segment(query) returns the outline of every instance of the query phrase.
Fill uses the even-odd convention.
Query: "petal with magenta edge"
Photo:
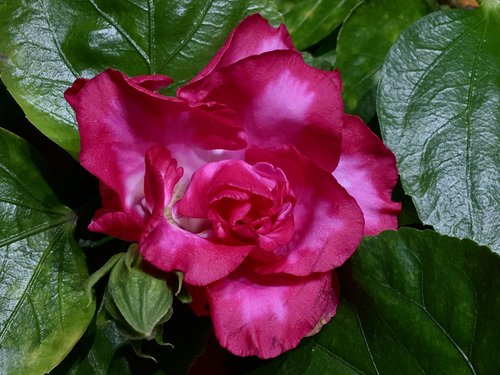
[[[292,144],[302,153],[330,172],[334,170],[340,157],[343,105],[341,94],[341,80],[338,72],[326,72],[307,66],[299,52],[281,50],[250,57],[228,66],[215,70],[205,78],[179,89],[179,96],[195,102],[214,101],[226,105],[239,114],[243,122],[247,142],[250,147],[272,147],[284,144]]]
[[[182,199],[177,203],[176,208],[179,215],[195,218],[206,218],[208,213],[208,208],[211,198],[216,194],[223,189],[227,190],[232,188],[242,192],[248,192],[256,194],[269,199],[273,199],[266,179],[254,171],[252,166],[243,161],[237,160],[224,160],[226,161],[215,162],[204,165],[193,174],[191,181]]]
[[[157,268],[167,272],[180,271],[184,272],[184,279],[188,284],[203,286],[224,277],[238,267],[253,248],[249,246],[227,246],[212,242],[177,226],[172,219],[164,217],[165,207],[170,205],[175,187],[182,175],[182,170],[175,167],[169,151],[160,146],[154,146],[148,150],[146,157],[146,165],[145,188],[147,202],[153,214],[143,232],[139,242],[139,247],[144,258]]]
[[[258,275],[242,267],[227,277],[208,286],[207,291],[210,311],[216,335],[221,345],[236,355],[245,356],[255,355],[261,358],[271,358],[297,346],[301,339],[313,331],[318,324],[330,319],[338,302],[338,288],[332,288],[331,272],[319,273],[304,277],[296,277],[284,274],[270,275]]]
[[[282,258],[272,263],[254,263],[253,268],[261,274],[284,273],[301,276],[308,275],[314,272],[326,272],[341,265],[354,253],[362,238],[364,223],[362,212],[356,202],[336,180],[332,175],[301,154],[292,146],[286,146],[269,149],[251,149],[247,151],[246,159],[250,164],[266,161],[283,170],[296,197],[294,212],[295,229],[293,238],[285,245],[286,250]]]
[[[210,241],[180,228],[163,217],[155,217],[147,226],[140,240],[139,246],[144,258],[156,267],[166,272],[177,271],[183,271],[186,283],[200,286],[207,285],[228,275],[242,263],[252,249],[252,246],[228,246]]]
[[[178,161],[184,167],[197,168],[191,164],[191,155],[184,150],[203,149],[239,149],[245,146],[242,130],[238,121],[231,111],[221,105],[205,104],[191,105],[181,100],[163,96],[147,89],[171,82],[168,77],[159,76],[128,78],[124,74],[110,69],[98,75],[84,84],[80,81],[66,93],[69,100],[74,103],[76,94],[76,113],[81,139],[80,161],[84,167],[117,193],[125,210],[131,210],[143,199],[144,156],[148,148],[157,143],[167,146],[176,145],[171,150]]]
[[[375,235],[384,230],[397,229],[397,216],[401,209],[401,203],[392,201],[391,194],[397,182],[398,175],[395,156],[369,128],[357,117],[349,115],[343,117],[344,123],[341,158],[338,165],[333,174],[338,181],[357,202],[363,212],[365,223],[364,235]]]
[[[284,25],[281,25],[277,28],[272,27],[267,20],[263,18],[260,14],[254,14],[244,19],[231,33],[225,43],[203,70],[188,83],[188,85],[201,79],[215,70],[232,64],[247,57],[275,50],[295,50],[290,36]]]

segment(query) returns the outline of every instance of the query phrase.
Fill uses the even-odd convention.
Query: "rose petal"
[[[130,82],[132,82],[150,91],[156,91],[162,88],[164,88],[171,84],[174,80],[169,77],[163,75],[157,74],[155,75],[147,75],[137,76],[130,78]]]
[[[128,213],[124,212],[119,196],[110,188],[101,182],[99,186],[103,208],[96,211],[87,229],[97,232],[105,233],[111,236],[119,238],[126,241],[137,241],[140,237],[143,228],[145,224],[144,215],[138,213],[139,209]]]
[[[365,220],[364,235],[375,235],[384,230],[397,229],[397,217],[401,208],[401,203],[391,201],[391,195],[398,178],[395,156],[370,129],[357,117],[345,114],[343,132],[341,157],[338,165],[333,174],[339,182],[357,202],[363,212]]]
[[[76,110],[77,102],[79,93],[88,81],[88,79],[81,78],[77,78],[73,83],[71,87],[67,89],[64,93],[64,96],[66,100],[71,106],[74,110]]]
[[[140,250],[145,259],[158,268],[165,271],[183,271],[186,283],[193,285],[206,285],[225,276],[238,267],[252,249],[252,246],[227,246],[215,243],[180,228],[173,222],[171,217],[167,220],[164,215],[165,208],[171,204],[171,200],[176,185],[181,178],[182,170],[177,168],[168,151],[160,146],[156,146],[149,149],[146,158],[146,169],[145,184],[146,202],[153,214],[142,234],[139,243]]]
[[[183,175],[183,168],[177,168],[177,164],[176,160],[172,158],[171,153],[165,148],[159,145],[155,145],[148,150],[145,157],[145,163],[146,167],[144,183],[145,199],[150,212],[154,216],[163,216],[165,209],[170,202],[176,185]]]
[[[100,209],[95,214],[88,228],[90,230],[96,232],[105,233],[110,236],[119,238],[125,241],[138,241],[141,235],[144,226],[143,221],[132,215],[122,212],[111,211],[106,209]]]
[[[228,246],[212,242],[182,229],[163,218],[157,217],[148,224],[141,238],[139,246],[144,258],[156,267],[166,272],[177,271],[183,271],[186,283],[201,286],[209,284],[226,276],[239,266],[252,249],[252,246]]]
[[[295,229],[294,237],[286,244],[286,256],[272,263],[255,263],[254,268],[257,272],[265,274],[282,272],[300,276],[307,275],[313,272],[326,272],[343,264],[353,253],[360,243],[363,231],[364,222],[362,213],[356,202],[336,180],[333,176],[302,155],[294,148],[289,145],[273,149],[249,149],[246,158],[250,164],[266,161],[283,170],[297,199],[294,211]]]
[[[289,34],[284,25],[281,25],[277,28],[272,27],[267,20],[263,18],[260,14],[254,14],[243,20],[231,33],[225,43],[202,71],[189,82],[195,82],[206,76],[215,70],[234,63],[247,57],[264,53],[265,52],[277,50],[295,50]]]
[[[155,76],[130,79],[123,74],[113,70],[107,70],[85,83],[77,95],[76,112],[81,138],[81,147],[80,160],[82,165],[118,194],[125,211],[133,211],[143,197],[144,155],[153,144],[176,145],[170,149],[184,168],[191,162],[193,150],[200,149],[238,149],[245,145],[239,124],[231,112],[220,105],[209,104],[191,105],[178,99],[166,97],[149,90],[170,82],[169,77]],[[84,81],[79,81],[66,95],[74,104],[75,93]]]
[[[241,268],[229,276],[207,287],[210,311],[216,336],[221,344],[236,355],[245,356],[255,355],[262,358],[271,358],[297,346],[301,339],[312,331],[325,314],[325,309],[331,305],[333,301],[338,302],[338,297],[332,289],[332,284],[330,273],[313,274],[307,277],[295,277],[288,275],[258,275]]]
[[[308,337],[317,334],[325,324],[327,324],[336,313],[336,309],[340,301],[340,286],[338,278],[336,272],[332,270],[331,274],[332,280],[332,287],[333,293],[330,294],[327,304],[320,319],[314,328],[307,335]]]
[[[269,199],[273,199],[267,183],[266,179],[254,171],[251,165],[239,160],[227,160],[219,162],[209,163],[198,170],[192,175],[192,179],[182,199],[177,203],[176,208],[179,215],[195,218],[207,218],[209,201],[210,197],[222,188],[234,188],[240,191],[248,191],[262,196]]]
[[[337,164],[340,154],[343,105],[341,95],[341,84],[338,72],[325,72],[308,66],[297,51],[283,51],[270,52],[247,58],[229,66],[215,70],[208,76],[180,89],[177,95],[193,102],[212,101],[223,103],[238,113],[242,119],[248,145],[260,147],[272,147],[288,143],[296,146],[299,151],[326,169],[331,172]]]

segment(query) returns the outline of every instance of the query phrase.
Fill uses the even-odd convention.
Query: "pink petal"
[[[105,233],[110,236],[119,238],[125,241],[138,241],[141,235],[143,227],[143,221],[132,215],[122,212],[111,211],[106,209],[100,209],[95,214],[88,228],[90,230],[96,232]]]
[[[148,150],[145,157],[145,161],[146,169],[144,183],[145,200],[149,210],[153,216],[163,216],[166,208],[170,202],[176,185],[183,175],[183,168],[177,168],[177,161],[173,159],[170,152],[162,146],[156,144]]]
[[[300,276],[308,275],[314,272],[326,272],[343,264],[354,252],[360,243],[363,231],[364,222],[361,210],[356,202],[336,180],[332,175],[302,155],[295,148],[288,146],[273,149],[250,149],[247,153],[247,160],[250,164],[266,161],[283,170],[297,199],[294,211],[295,231],[293,238],[285,245],[287,255],[272,264],[256,263],[253,267],[257,272],[265,274],[282,272]]]
[[[228,160],[207,164],[198,170],[193,174],[192,179],[183,197],[177,204],[177,211],[180,215],[195,218],[206,218],[208,210],[209,200],[219,189],[226,187],[232,187],[242,191],[249,191],[267,198],[272,199],[270,192],[263,177],[253,171],[252,166],[240,160]]]
[[[237,112],[242,118],[249,146],[272,147],[283,144],[292,144],[302,153],[330,172],[335,168],[339,159],[342,127],[343,102],[341,96],[341,82],[338,72],[326,72],[307,66],[299,52],[281,50],[250,57],[228,66],[216,70],[206,77],[184,87],[177,92],[179,96],[193,102],[212,101],[222,103]]]
[[[178,227],[173,221],[168,209],[176,186],[182,175],[182,170],[176,167],[175,162],[168,151],[160,146],[154,146],[148,150],[146,158],[145,193],[147,206],[153,214],[144,231],[139,242],[139,247],[143,257],[156,267],[167,272],[174,271],[183,271],[186,283],[193,285],[206,285],[225,276],[238,267],[251,250],[252,246],[226,246],[212,242]],[[164,215],[169,216],[168,220]]]
[[[64,93],[64,96],[66,100],[71,106],[75,111],[76,109],[78,96],[80,92],[85,85],[88,81],[88,79],[81,78],[77,78],[74,82],[71,87],[67,89]]]
[[[155,75],[147,75],[137,76],[130,78],[130,82],[132,82],[150,91],[156,91],[162,88],[164,88],[171,84],[174,81],[169,77],[163,75],[157,74]]]
[[[272,27],[267,20],[257,13],[248,17],[244,20],[233,30],[224,44],[204,69],[195,77],[189,83],[197,81],[206,76],[215,70],[234,63],[247,57],[264,53],[265,52],[277,50],[295,50],[289,34],[284,25],[281,25],[277,28]]]
[[[85,83],[82,88],[82,80],[67,92],[67,96],[74,104],[76,95],[76,112],[81,138],[81,147],[80,160],[82,165],[118,194],[124,209],[129,212],[136,210],[143,196],[144,157],[146,150],[156,143],[166,146],[176,144],[171,150],[181,165],[188,164],[191,160],[191,153],[199,149],[237,149],[245,146],[239,123],[231,112],[220,105],[208,104],[191,105],[179,99],[165,97],[147,88],[157,88],[171,81],[168,77],[158,76],[129,78],[117,71],[107,70]]]
[[[255,355],[262,358],[268,358],[275,357],[287,350],[296,347],[302,338],[312,331],[325,315],[325,309],[331,308],[333,302],[338,303],[338,296],[332,288],[331,273],[318,273],[305,277],[295,277],[288,275],[258,275],[244,269],[240,268],[229,276],[207,287],[210,311],[216,336],[223,347],[237,355],[244,356]]]
[[[96,211],[88,228],[89,230],[97,232],[105,233],[111,236],[119,238],[126,241],[137,241],[140,237],[143,228],[145,224],[144,216],[134,211],[128,213],[124,212],[119,196],[110,188],[101,182],[99,185],[103,208]]]
[[[166,272],[177,271],[183,271],[186,283],[193,285],[203,286],[225,277],[240,265],[252,249],[252,246],[228,246],[212,242],[180,228],[163,217],[156,217],[148,224],[139,242],[139,246],[144,258],[156,267]]]
[[[357,202],[363,212],[365,220],[364,235],[375,235],[384,230],[397,229],[397,217],[401,208],[401,203],[391,201],[391,195],[398,178],[395,156],[370,129],[357,117],[349,115],[344,115],[344,125],[342,143],[342,151],[339,164],[333,174],[339,182]]]

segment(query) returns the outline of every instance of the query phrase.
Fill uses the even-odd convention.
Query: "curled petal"
[[[212,242],[180,228],[166,219],[157,217],[150,222],[143,233],[139,244],[141,252],[145,259],[158,268],[166,272],[177,271],[183,271],[186,283],[199,286],[207,285],[226,276],[240,265],[252,249],[252,246],[228,246]]]
[[[145,157],[145,161],[146,169],[144,182],[145,200],[149,210],[153,216],[163,216],[167,205],[171,202],[173,193],[176,185],[183,175],[183,168],[177,168],[177,161],[173,159],[170,152],[164,147],[159,145],[155,145],[148,150]]]
[[[357,117],[349,115],[343,115],[344,124],[341,157],[338,165],[333,174],[339,182],[357,202],[363,212],[365,223],[364,235],[375,235],[384,230],[397,229],[397,217],[401,208],[401,203],[391,201],[391,195],[398,178],[395,156],[369,128]]]
[[[71,87],[66,90],[64,94],[64,96],[66,100],[71,106],[75,111],[77,107],[77,101],[79,93],[88,81],[88,79],[83,78],[79,78],[74,81],[74,82]]]
[[[251,250],[252,246],[226,246],[216,243],[180,228],[174,223],[169,211],[176,186],[182,175],[182,169],[178,168],[169,151],[159,146],[154,146],[148,150],[146,157],[146,170],[145,183],[146,203],[153,214],[143,232],[139,242],[139,247],[143,257],[156,267],[167,272],[174,271],[183,271],[186,283],[193,285],[206,285],[225,276],[238,267]]]
[[[341,84],[338,72],[326,72],[307,66],[299,52],[281,50],[250,57],[228,66],[216,70],[206,77],[184,87],[178,91],[179,96],[193,102],[213,101],[225,104],[241,116],[248,145],[259,147],[272,147],[284,144],[292,144],[302,153],[330,172],[334,170],[340,156],[343,104],[341,96]]]
[[[338,297],[333,288],[330,272],[315,274],[305,277],[298,277],[282,274],[264,276],[255,274],[242,267],[227,277],[208,286],[207,291],[210,310],[216,336],[221,344],[230,351],[241,356],[255,355],[262,358],[271,358],[297,346],[301,339],[313,330],[323,318],[332,314],[325,315],[325,310],[338,302]]]
[[[209,200],[212,195],[224,188],[233,188],[242,191],[250,191],[263,197],[271,199],[270,189],[266,184],[266,180],[254,171],[250,165],[240,160],[227,160],[207,164],[193,174],[191,182],[182,199],[178,202],[176,207],[180,215],[189,217],[200,218],[206,218],[208,213]]]
[[[284,25],[281,25],[277,28],[272,27],[267,20],[257,13],[244,19],[232,32],[224,44],[208,64],[197,76],[192,79],[190,83],[198,81],[209,74],[213,71],[232,64],[247,57],[261,54],[265,52],[279,50],[295,50],[289,34]]]
[[[163,96],[150,89],[155,89],[170,82],[168,77],[158,76],[129,78],[119,72],[112,70],[107,70],[88,81],[78,80],[73,87],[68,90],[66,96],[75,109],[81,137],[81,147],[80,160],[82,165],[96,176],[119,196],[123,209],[127,212],[134,210],[143,198],[144,156],[146,152],[152,145],[159,144],[165,146],[176,145],[170,149],[183,166],[189,165],[190,160],[182,160],[191,157],[185,150],[192,152],[197,149],[238,149],[245,145],[240,126],[234,115],[226,108],[220,105],[201,104],[191,105],[179,99]]]
[[[271,149],[251,149],[247,152],[246,159],[250,164],[266,161],[283,170],[297,199],[294,211],[295,229],[293,238],[285,245],[286,250],[282,258],[272,263],[257,263],[253,266],[256,271],[263,274],[276,273],[282,272],[300,276],[308,275],[314,272],[326,272],[343,264],[355,251],[361,240],[364,224],[362,213],[356,202],[336,180],[333,176],[299,153],[295,148],[288,146]]]
[[[170,85],[174,81],[169,77],[163,75],[157,74],[155,75],[147,75],[137,76],[130,78],[130,82],[140,86],[150,91],[157,91]]]
[[[88,228],[90,230],[96,232],[105,233],[113,237],[119,238],[125,241],[138,241],[141,235],[143,227],[143,221],[132,215],[122,212],[111,211],[106,209],[100,209],[95,214]]]
[[[138,241],[145,224],[144,212],[141,208],[128,212],[124,212],[119,196],[110,188],[101,182],[99,186],[103,208],[96,211],[88,228],[89,230],[97,232],[105,233],[111,236],[119,238],[126,241]]]

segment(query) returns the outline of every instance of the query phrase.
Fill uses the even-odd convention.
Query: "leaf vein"
[[[158,71],[162,71],[162,70],[179,52],[191,39],[195,33],[199,30],[203,21],[207,15],[210,8],[212,6],[213,0],[207,0],[199,18],[196,21],[194,26],[186,38],[181,41],[181,42],[166,59],[162,64]]]
[[[12,311],[10,315],[5,322],[4,326],[0,332],[0,342],[2,341],[8,329],[21,308],[21,307],[28,295],[36,281],[37,276],[38,276],[42,269],[42,266],[47,259],[49,255],[52,251],[57,241],[62,235],[63,231],[62,230],[54,236],[48,247],[40,259],[33,272],[33,273],[24,290],[21,297]]]
[[[343,364],[359,374],[363,375],[367,374],[361,370],[345,360],[324,346],[318,342],[313,338],[312,337],[311,342],[321,350],[330,356],[333,357]]]
[[[118,23],[113,17],[105,12],[96,4],[95,0],[88,0],[102,18],[104,19],[120,33],[123,37],[136,51],[146,63],[149,68],[152,65],[148,56],[136,42]]]
[[[375,371],[378,375],[380,375],[380,373],[376,364],[366,337],[362,323],[357,310],[353,305],[353,309],[356,315],[359,327],[360,327],[363,340],[367,350],[372,364]]]
[[[37,226],[33,227],[28,230],[22,231],[12,236],[5,238],[0,241],[0,248],[11,244],[21,239],[27,238],[46,230],[50,229],[68,222],[68,218],[65,217],[58,220],[51,222],[41,224]]]
[[[59,55],[72,74],[75,78],[79,78],[80,76],[69,60],[66,55],[63,51],[58,40],[57,39],[54,29],[50,21],[49,14],[47,8],[47,1],[43,1],[43,14],[49,30],[51,34],[52,39],[57,50]]]
[[[484,37],[489,23],[485,22],[483,31],[477,47],[473,62],[467,97],[467,101],[465,111],[465,120],[467,133],[466,138],[465,173],[465,178],[467,193],[467,200],[469,215],[469,232],[471,237],[475,238],[474,234],[475,230],[474,225],[474,214],[472,206],[472,182],[471,184],[472,177],[471,156],[471,137],[472,133],[471,114],[471,104],[474,93],[474,86],[478,69],[477,70],[479,52],[484,42]]]

